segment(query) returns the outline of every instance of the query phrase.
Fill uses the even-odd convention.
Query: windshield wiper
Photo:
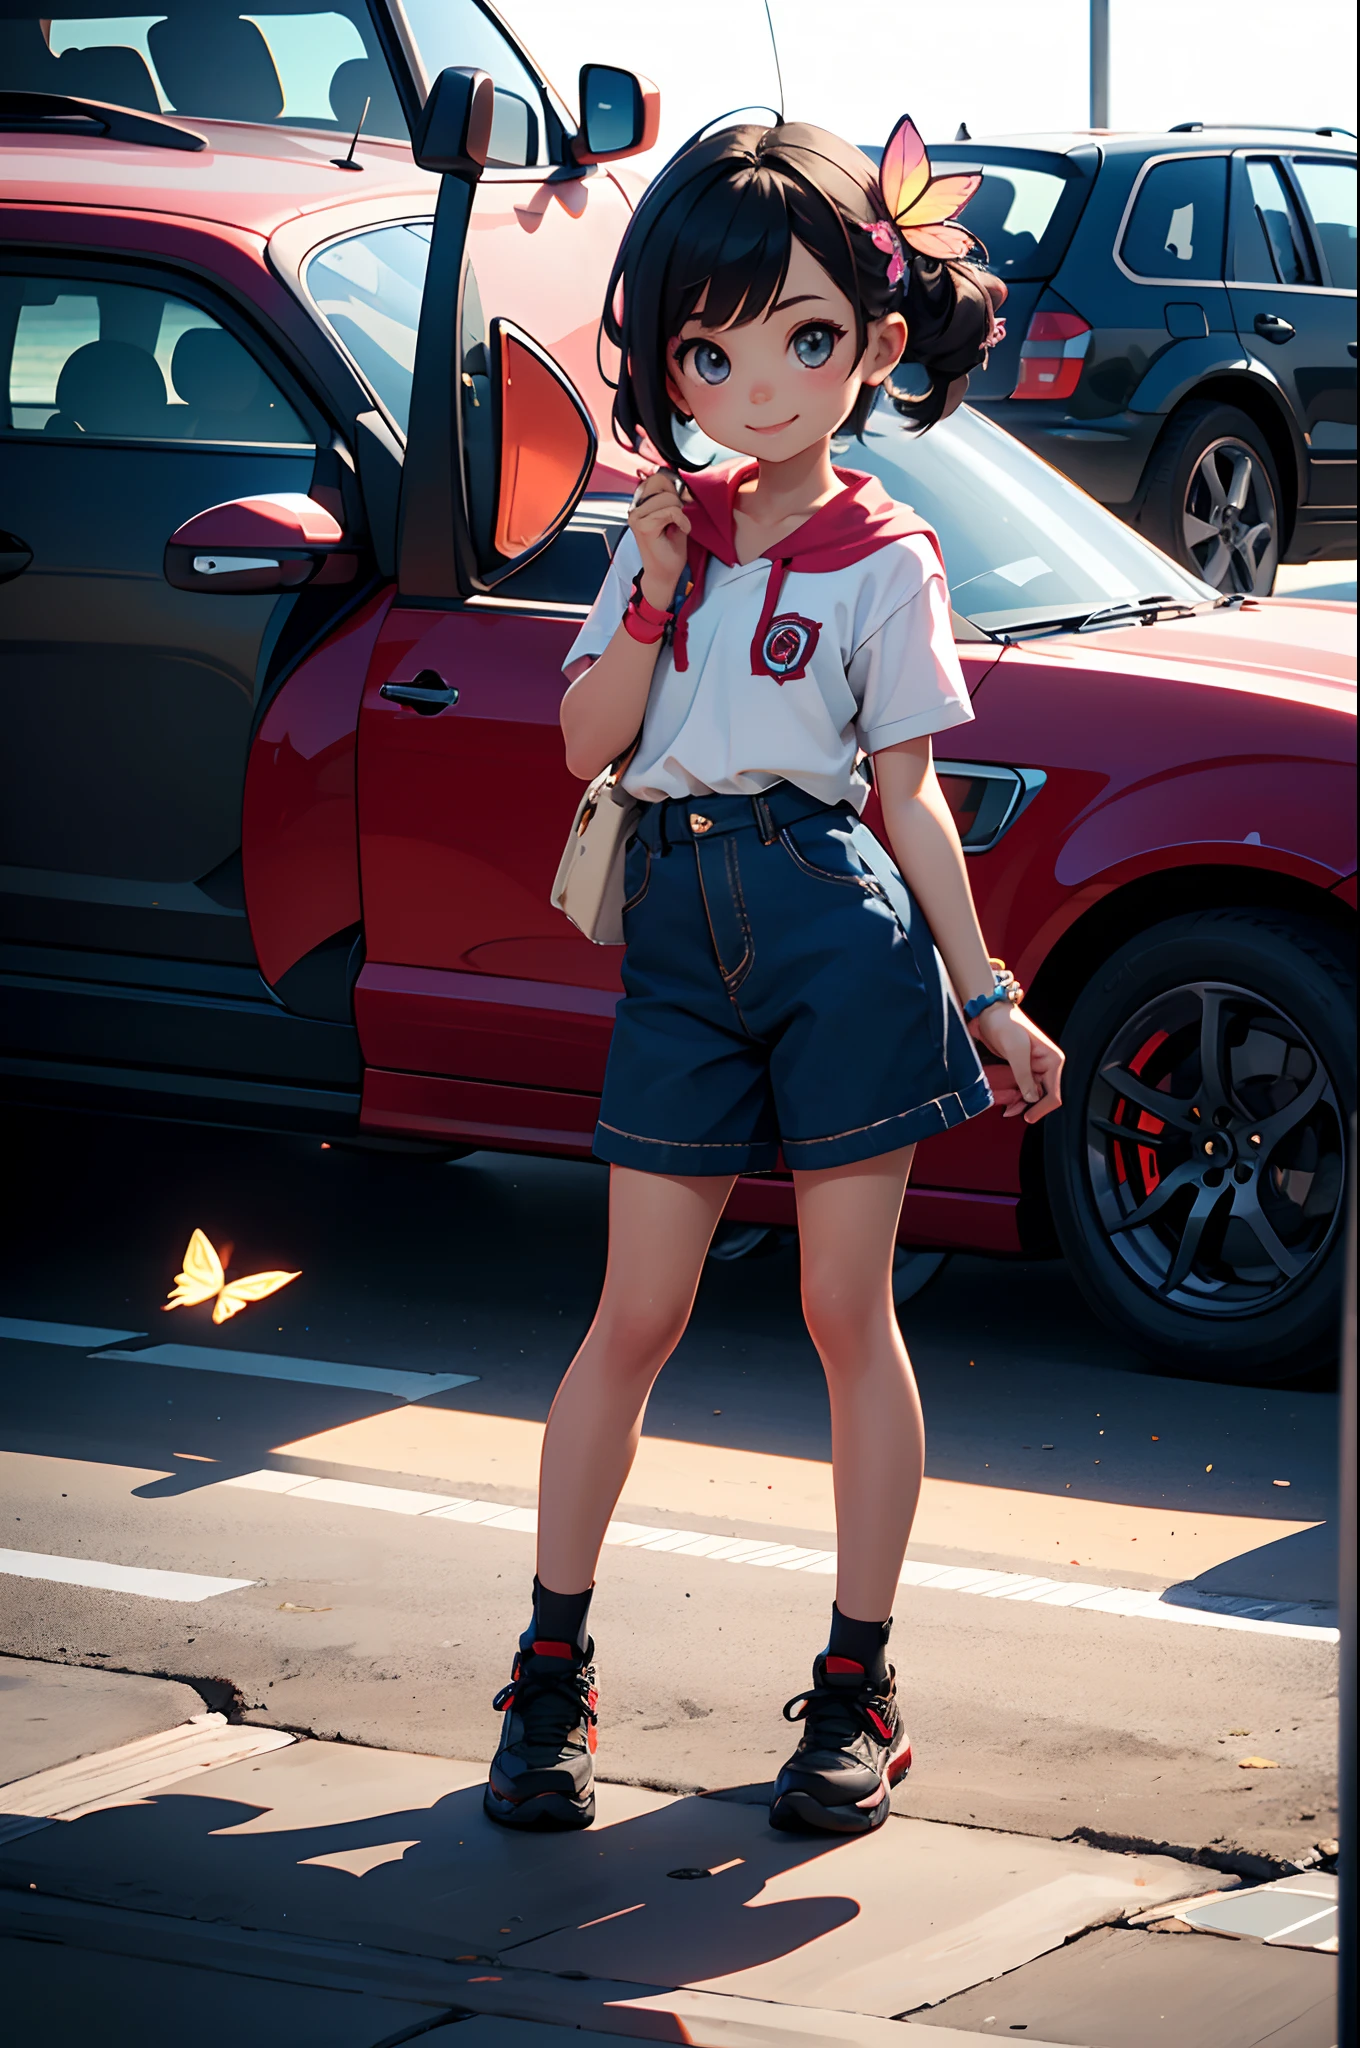
[[[1149,625],[1162,618],[1190,616],[1209,606],[1177,599],[1168,593],[1153,593],[1133,600],[1126,600],[1087,611],[1077,608],[1047,617],[1020,619],[1012,623],[999,622],[989,616],[988,629],[993,636],[1010,640],[1075,632],[1093,632],[1126,625]]]

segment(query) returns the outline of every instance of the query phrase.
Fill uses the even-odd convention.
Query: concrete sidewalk
[[[446,2048],[557,2048],[631,2040],[736,2048],[977,2044],[1005,2033],[1080,2047],[1333,2048],[1334,1959],[1305,1949],[1199,1933],[1164,1909],[1235,1882],[1172,1859],[894,1817],[874,1836],[850,1842],[780,1836],[769,1829],[760,1785],[677,1799],[636,1787],[602,1785],[597,1826],[581,1835],[523,1839],[488,1825],[479,1808],[484,1767],[231,1725],[176,1683],[0,1658],[0,1967],[19,2048],[166,2048],[192,2036],[196,2048],[316,2044],[316,2048],[381,2048],[418,2037]]]

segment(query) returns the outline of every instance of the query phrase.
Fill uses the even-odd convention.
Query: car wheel
[[[1153,456],[1140,526],[1149,538],[1190,571],[1225,594],[1268,595],[1272,589],[1280,555],[1282,499],[1275,463],[1260,431],[1247,415],[1230,406],[1202,402],[1188,404],[1173,415]]]
[[[1079,997],[1063,1031],[1066,1109],[1045,1125],[1047,1179],[1058,1236],[1081,1291],[1108,1326],[1163,1366],[1224,1382],[1279,1383],[1334,1363],[1339,1335],[1348,1134],[1354,1107],[1355,980],[1324,927],[1272,912],[1233,909],[1185,915],[1138,935],[1107,962]]]

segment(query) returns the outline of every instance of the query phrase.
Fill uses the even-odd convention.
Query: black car
[[[1354,138],[1343,130],[1243,129],[1189,121],[1160,134],[1077,133],[931,146],[935,167],[982,169],[984,183],[962,216],[1009,287],[1006,337],[971,383],[968,399],[1191,570],[1222,591],[1269,593],[1278,563],[1355,555],[1356,546],[1356,162]]]

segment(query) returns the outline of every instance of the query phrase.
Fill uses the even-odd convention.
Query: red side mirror
[[[336,519],[319,503],[302,493],[277,493],[230,501],[207,509],[184,523],[171,537],[165,548],[164,575],[178,589],[223,594],[267,594],[294,590],[309,584],[345,584],[355,579],[359,561]]]

